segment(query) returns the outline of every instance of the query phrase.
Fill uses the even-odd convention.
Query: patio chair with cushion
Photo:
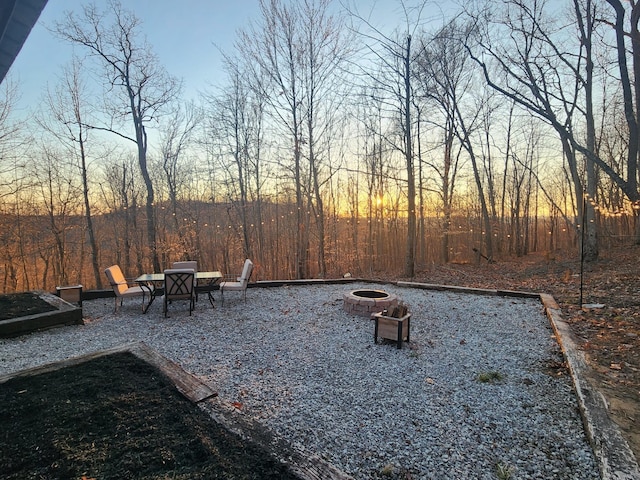
[[[177,262],[173,262],[171,268],[174,269],[193,269],[196,274],[198,272],[197,261],[175,261]],[[198,299],[198,295],[197,288],[195,288],[195,296],[196,302]],[[197,281],[196,279],[196,283],[195,287],[197,287]]]
[[[164,315],[167,316],[168,304],[175,300],[187,300],[189,304],[189,314],[190,316],[195,306],[195,271],[192,269],[166,269],[164,272]]]
[[[225,281],[220,284],[221,300],[222,306],[224,303],[224,291],[239,291],[243,292],[244,301],[246,302],[246,291],[248,284],[248,282],[251,276],[253,268],[253,263],[250,259],[246,259],[243,268],[241,276],[237,277],[237,281]]]
[[[172,263],[172,269],[191,269],[195,272],[199,271],[198,270],[197,265],[197,261],[177,261]]]
[[[122,273],[121,268],[117,265],[113,265],[105,269],[105,273],[115,294],[115,310],[117,313],[119,300],[120,306],[122,306],[124,298],[137,297],[142,297],[142,308],[144,312],[145,298],[147,294],[147,290],[139,286],[130,286]]]

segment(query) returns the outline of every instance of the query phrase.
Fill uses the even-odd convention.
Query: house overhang
[[[3,81],[11,66],[40,15],[48,0],[4,0],[0,5],[0,83]]]

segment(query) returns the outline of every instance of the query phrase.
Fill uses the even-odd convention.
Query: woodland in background
[[[164,267],[179,259],[196,259],[201,269],[214,269],[238,274],[245,254],[244,238],[248,239],[249,255],[257,263],[251,280],[294,279],[296,274],[293,262],[295,239],[291,232],[297,227],[292,205],[265,204],[260,206],[247,205],[248,235],[244,235],[240,217],[232,204],[191,203],[180,208],[175,217],[164,205],[158,208],[159,235],[158,240],[162,252],[161,263]],[[50,229],[50,219],[43,216],[0,217],[2,255],[11,261],[5,264],[2,292],[10,292],[42,289],[53,291],[58,284],[83,284],[86,289],[110,287],[94,283],[84,218],[80,215],[64,218],[62,233],[58,238]],[[406,218],[350,217],[327,217],[327,278],[338,278],[348,273],[355,277],[391,279],[403,278]],[[578,259],[581,239],[563,218],[533,218],[516,224],[505,222],[494,225],[495,262],[520,257],[536,252],[542,253],[551,265],[557,257]],[[450,264],[488,263],[482,247],[484,238],[480,211],[452,219],[453,229],[444,243],[439,218],[427,218],[418,220],[420,239],[417,250],[417,276],[423,277],[431,266],[443,263],[442,245],[447,244]],[[104,268],[117,262],[129,278],[152,270],[144,228],[144,208],[128,208],[112,214],[102,215],[94,219],[97,240],[104,254],[98,261]],[[600,245],[605,250],[627,244],[634,231],[633,216],[620,215],[599,219]],[[317,259],[317,241],[310,243],[307,261],[311,278],[319,278]],[[262,212],[262,221],[258,223],[256,211]]]
[[[20,87],[6,80],[0,106],[0,275],[3,292],[53,288],[57,285],[81,283],[87,288],[105,288],[104,268],[118,262],[128,277],[163,269],[175,260],[196,259],[201,268],[236,273],[246,256],[256,261],[255,279],[352,276],[413,278],[428,265],[498,260],[508,256],[562,250],[593,263],[603,248],[638,243],[640,128],[640,58],[639,5],[612,0],[536,1],[525,0],[466,2],[464,7],[449,6],[435,17],[432,3],[398,0],[398,21],[380,28],[348,2],[259,0],[261,14],[238,33],[234,48],[225,54],[226,82],[202,93],[197,100],[183,98],[181,80],[164,69],[144,36],[144,23],[115,0],[99,7],[91,3],[50,27],[55,37],[76,47],[76,55],[56,76],[29,118],[17,118],[12,109]]]

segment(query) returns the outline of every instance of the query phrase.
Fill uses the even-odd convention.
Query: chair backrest
[[[116,295],[119,296],[126,291],[129,287],[125,278],[119,266],[118,265],[114,265],[105,269],[105,273]]]
[[[172,269],[193,269],[195,273],[196,272],[198,271],[197,265],[197,261],[177,261],[172,263]]]
[[[165,283],[165,295],[167,299],[176,298],[188,298],[192,296],[194,292],[195,276],[195,271],[192,269],[164,269]]]
[[[246,259],[244,264],[242,273],[238,280],[239,281],[244,284],[248,283],[248,281],[252,273],[253,267],[253,263],[250,259]]]

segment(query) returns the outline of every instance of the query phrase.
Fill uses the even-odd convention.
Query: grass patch
[[[477,381],[484,383],[497,383],[503,380],[504,376],[500,372],[496,371],[490,371],[488,372],[483,372],[479,373],[477,377]]]
[[[508,480],[512,478],[514,472],[514,468],[510,465],[499,462],[496,465],[496,475],[499,480]]]

